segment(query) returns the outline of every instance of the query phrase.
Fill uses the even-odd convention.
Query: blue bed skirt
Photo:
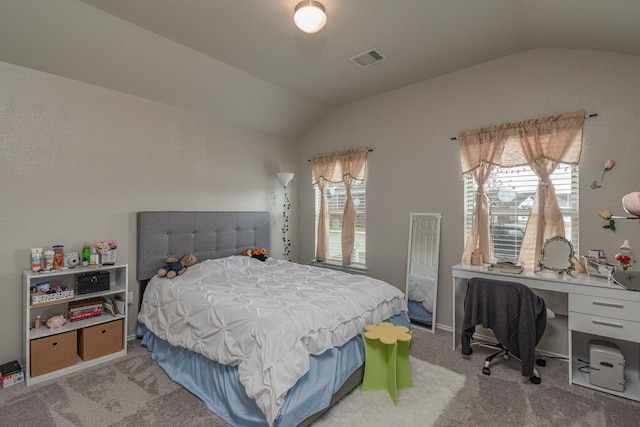
[[[262,427],[269,425],[253,399],[247,396],[238,376],[237,368],[220,364],[194,352],[173,346],[153,334],[142,324],[138,324],[137,332],[142,338],[142,344],[146,346],[151,353],[153,358],[172,380],[180,384],[203,401],[209,409],[233,426]],[[333,395],[364,362],[364,351],[362,339],[359,334],[342,346],[330,349],[318,356],[310,356],[310,369],[287,394],[283,408],[275,424],[276,427],[296,426],[310,416],[328,407]],[[410,326],[404,313],[387,320],[397,325]]]
[[[425,309],[423,304],[419,301],[415,301],[409,300],[408,302],[409,318],[413,321],[417,321],[423,323],[432,324],[433,316],[430,312]]]

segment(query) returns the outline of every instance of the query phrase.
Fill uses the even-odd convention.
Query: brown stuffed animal
[[[176,258],[168,258],[164,261],[167,263],[165,266],[158,270],[158,277],[166,277],[170,279],[182,274],[190,267],[198,263],[197,259],[192,253],[186,254],[180,261]]]
[[[265,261],[268,256],[267,253],[266,249],[262,248],[256,248],[252,249],[245,250],[242,255],[245,256],[255,258],[260,260],[261,261]]]

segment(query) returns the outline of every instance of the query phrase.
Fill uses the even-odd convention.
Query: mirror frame
[[[539,272],[545,270],[551,270],[560,273],[564,272],[573,277],[572,271],[575,270],[575,264],[572,262],[575,255],[573,247],[570,241],[563,236],[558,235],[548,239],[545,242],[541,251],[542,257],[537,261],[538,269],[534,272]],[[554,265],[547,265],[551,263],[545,263],[545,259],[548,255],[548,252],[551,247],[559,243],[561,243],[568,248],[567,259],[567,263],[563,264],[559,267]]]
[[[409,231],[408,242],[407,263],[405,289],[405,301],[409,304],[409,287],[411,268],[413,244],[414,222],[417,217],[426,216],[434,217],[437,221],[438,226],[436,234],[436,238],[435,247],[437,248],[437,252],[435,255],[435,262],[438,267],[436,276],[434,277],[433,294],[433,305],[431,326],[430,330],[426,324],[418,321],[416,325],[434,333],[436,332],[436,316],[437,310],[438,278],[439,274],[441,223],[442,217],[442,213],[415,213],[413,212],[409,214]],[[411,322],[408,311],[407,310],[407,316]]]

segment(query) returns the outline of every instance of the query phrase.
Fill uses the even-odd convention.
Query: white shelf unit
[[[127,320],[128,264],[115,264],[98,266],[80,267],[61,271],[41,272],[23,271],[23,325],[24,359],[23,367],[26,386],[55,378],[93,366],[126,355]],[[118,351],[93,359],[84,361],[78,356],[76,364],[50,372],[35,376],[31,376],[31,341],[75,330],[79,330],[122,319],[122,349]],[[48,282],[53,286],[58,284],[75,290],[76,275],[99,272],[110,272],[109,290],[79,295],[74,294],[73,299],[52,302],[36,305],[31,305],[31,287],[41,283]],[[49,317],[67,312],[69,302],[107,296],[114,296],[120,296],[125,303],[125,314],[119,314],[114,316],[106,315],[71,322],[67,319],[66,323],[61,328],[50,329],[44,324]],[[35,330],[34,325],[37,315],[41,316],[43,325]]]

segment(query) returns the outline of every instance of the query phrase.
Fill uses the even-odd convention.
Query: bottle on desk
[[[482,254],[479,249],[476,248],[471,254],[471,265],[475,265],[480,266],[483,262],[483,258]]]

